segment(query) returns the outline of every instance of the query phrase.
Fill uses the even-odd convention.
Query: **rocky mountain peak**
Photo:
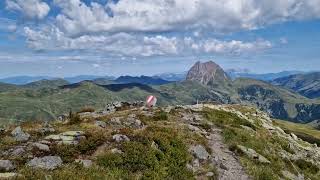
[[[226,73],[224,71],[219,65],[212,61],[210,61],[202,63],[199,60],[198,62],[194,64],[190,70],[188,72],[186,80],[197,81],[201,83],[201,84],[208,85],[219,84],[223,82],[227,82],[231,80],[230,79]]]

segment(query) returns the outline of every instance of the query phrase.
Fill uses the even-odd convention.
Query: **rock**
[[[73,145],[78,144],[80,140],[87,138],[83,135],[86,134],[82,131],[68,131],[63,133],[62,133],[58,135],[50,135],[46,137],[45,136],[45,140],[48,140],[57,142],[58,144]]]
[[[186,79],[191,81],[195,81],[200,83],[204,85],[211,85],[216,83],[227,82],[231,81],[229,77],[220,66],[215,63],[211,61],[203,63],[202,63],[198,61],[188,72]]]
[[[48,136],[47,136],[43,139],[47,140],[56,141],[62,140],[61,139],[60,135],[50,135]]]
[[[105,122],[101,121],[96,121],[95,124],[97,127],[106,128],[107,126],[107,124]]]
[[[117,125],[121,125],[120,117],[112,117],[110,121],[112,123],[110,124]]]
[[[159,147],[157,143],[153,141],[151,145],[152,148],[158,150],[159,150]]]
[[[276,127],[275,126],[276,130],[282,134],[286,134],[284,130],[277,126]]]
[[[21,142],[25,142],[29,140],[30,136],[28,133],[23,132],[20,126],[16,128],[11,132],[11,134],[14,138],[16,141]]]
[[[7,160],[0,160],[0,172],[3,171],[7,172],[10,171],[14,170],[16,168],[15,166],[11,161]]]
[[[220,163],[220,164],[220,168],[227,171],[228,170],[230,169],[225,165],[226,164]]]
[[[42,140],[40,141],[39,142],[39,143],[49,145],[51,145],[51,142],[46,140]]]
[[[68,131],[63,133],[62,133],[59,135],[66,136],[71,136],[76,137],[83,136],[86,134],[82,131]]]
[[[192,146],[189,148],[189,152],[190,152],[197,158],[201,160],[207,160],[210,156],[208,152],[206,150],[202,145],[194,145],[196,146]]]
[[[51,133],[55,132],[55,129],[47,122],[46,121],[42,128],[38,129],[38,133],[39,132],[43,134]]]
[[[53,128],[41,128],[37,130],[39,131],[37,132],[44,134],[50,133],[54,133],[55,131],[55,129]]]
[[[115,108],[121,108],[122,106],[122,102],[114,102],[113,104]]]
[[[20,174],[14,173],[0,173],[0,179],[16,179],[19,175]]]
[[[112,149],[111,148],[111,153],[114,154],[118,154],[116,153],[121,154],[124,153],[120,150],[116,148]]]
[[[117,135],[113,135],[113,140],[115,140],[117,142],[130,141],[130,140],[126,135],[116,134]]]
[[[294,174],[288,171],[284,170],[283,172],[282,170],[282,174],[286,179],[293,180],[304,180],[304,176],[300,174],[297,176]]]
[[[250,127],[242,125],[240,125],[240,127],[250,132],[255,132],[255,130]]]
[[[137,118],[135,114],[130,114],[124,123],[124,125],[128,126],[129,127],[135,128],[139,128],[143,126],[142,122],[138,119]]]
[[[48,145],[39,143],[34,143],[31,145],[41,151],[50,152],[50,149]]]
[[[188,129],[194,132],[200,132],[201,131],[198,127],[188,124]]]
[[[292,138],[296,141],[298,140],[298,137],[293,133],[290,134]]]
[[[208,172],[207,174],[206,172],[206,177],[213,177],[214,175],[214,173],[212,172]]]
[[[0,134],[2,134],[6,132],[6,129],[2,128],[0,128]]]
[[[93,163],[92,162],[91,160],[76,159],[75,162],[80,164],[84,167],[87,168],[91,167]]]
[[[271,162],[263,156],[259,154],[254,150],[240,145],[237,145],[238,149],[250,158],[258,161],[261,163],[271,164]]]
[[[44,156],[46,157],[38,158],[37,157],[33,159],[27,163],[27,166],[38,169],[53,170],[61,166],[63,162],[62,163],[62,159],[58,156]]]
[[[24,148],[23,147],[19,147],[17,148],[12,150],[11,155],[14,156],[20,156],[24,154],[26,152]]]

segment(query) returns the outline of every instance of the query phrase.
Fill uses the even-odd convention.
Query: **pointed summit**
[[[188,72],[186,80],[195,81],[197,81],[204,85],[211,85],[224,83],[230,81],[230,79],[228,76],[220,66],[212,61],[207,61],[209,62],[201,63],[199,60],[198,63],[197,61]]]

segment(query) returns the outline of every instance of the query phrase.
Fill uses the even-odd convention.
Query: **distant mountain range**
[[[292,75],[297,74],[301,74],[305,72],[297,71],[284,71],[276,73],[257,74],[246,72],[239,71],[241,72],[239,72],[235,70],[227,70],[228,75],[233,79],[240,78],[248,78],[260,80],[267,81],[271,81],[275,79]]]
[[[69,83],[77,83],[82,81],[86,81],[87,79],[88,81],[100,81],[102,83],[102,81],[105,81],[103,83],[106,83],[106,81],[112,81],[120,78],[120,80],[118,82],[120,82],[120,83],[128,83],[128,80],[130,78],[130,83],[139,82],[139,83],[143,82],[144,84],[153,84],[153,83],[158,84],[157,82],[155,82],[152,80],[152,83],[147,83],[148,79],[153,78],[153,79],[159,79],[160,84],[166,83],[164,81],[167,81],[168,82],[182,81],[185,80],[188,72],[181,72],[181,73],[163,73],[163,74],[158,74],[153,76],[140,76],[140,77],[136,77],[136,76],[122,76],[117,78],[113,76],[79,75],[79,76],[74,76],[74,77],[65,77],[65,78],[49,77],[49,76],[16,76],[16,77],[8,77],[8,78],[0,79],[0,82],[8,84],[25,85],[25,84],[31,83],[36,81],[40,81],[40,80],[54,80],[54,79],[63,79],[69,82]],[[291,75],[295,75],[295,74],[305,74],[305,72],[301,72],[301,71],[284,71],[279,73],[254,74],[254,73],[250,73],[248,71],[237,71],[237,70],[231,69],[226,71],[226,72],[231,79],[242,78],[251,78],[251,79],[263,80],[263,81],[271,81],[277,79],[277,78],[286,77]],[[144,78],[146,81],[143,81]],[[160,81],[163,81],[163,83],[160,82]]]
[[[276,79],[272,81],[272,84],[280,86],[294,91],[304,96],[312,99],[319,98],[320,98],[320,72],[314,72],[316,73],[301,74],[293,75]]]
[[[0,79],[0,82],[10,84],[21,85],[25,85],[34,82],[42,80],[48,80],[63,79],[66,81],[68,81],[70,83],[75,83],[87,80],[94,80],[100,78],[111,80],[113,80],[116,78],[112,76],[103,76],[85,75],[80,75],[78,76],[62,78],[53,77],[45,76],[19,76],[11,77]]]
[[[250,105],[255,106],[264,111],[269,113],[272,117],[296,122],[307,123],[315,120],[320,119],[320,100],[307,98],[285,87],[276,86],[268,82],[247,78],[238,78],[234,80],[218,65],[211,61],[204,63],[197,62],[188,72],[185,80],[173,82],[162,79],[158,76],[153,77],[143,76],[139,77],[123,76],[116,79],[106,78],[98,78],[91,80],[86,80],[74,83],[70,83],[67,79],[60,79],[42,80],[22,85],[14,85],[6,83],[0,83],[0,122],[22,120],[46,120],[55,119],[59,115],[66,113],[71,109],[77,111],[84,107],[93,107],[99,109],[104,108],[106,104],[115,101],[144,101],[146,97],[151,94],[158,97],[158,105],[185,104],[192,104],[198,102],[233,103]],[[305,83],[309,87],[311,83]],[[311,78],[307,76],[304,78]]]

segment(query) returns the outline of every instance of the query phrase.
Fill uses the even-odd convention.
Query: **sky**
[[[311,71],[320,71],[320,0],[0,0],[0,78],[21,75],[63,77],[81,75],[152,75],[162,73],[187,71],[196,61],[214,61],[226,69],[245,70],[254,73],[261,73],[278,72],[288,70]]]

